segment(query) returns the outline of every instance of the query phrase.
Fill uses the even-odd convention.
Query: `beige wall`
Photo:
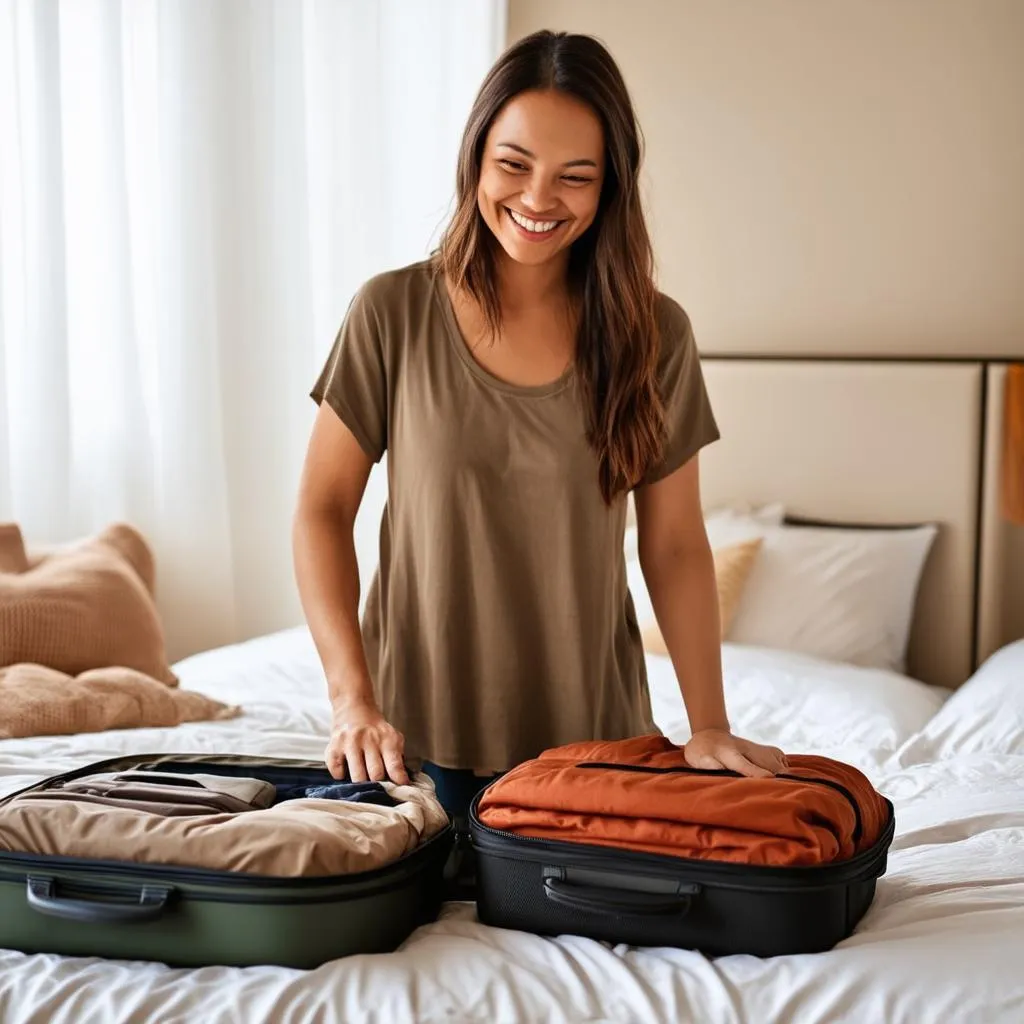
[[[686,305],[705,353],[759,352],[1024,356],[1024,2],[1020,0],[509,0],[509,40],[542,27],[589,32],[603,39],[618,59],[633,94],[648,142],[647,190],[663,288]]]

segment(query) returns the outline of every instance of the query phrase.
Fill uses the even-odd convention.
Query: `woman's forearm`
[[[358,608],[360,592],[358,566],[351,523],[340,520],[335,513],[299,509],[293,528],[293,551],[297,584],[307,623],[325,671],[331,705],[336,709],[375,702],[361,637]]]
[[[677,548],[669,553],[662,553],[655,564],[643,569],[654,612],[678,679],[692,732],[708,729],[729,729],[722,684],[720,617],[713,554],[705,543]]]

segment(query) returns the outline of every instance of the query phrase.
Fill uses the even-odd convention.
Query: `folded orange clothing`
[[[622,741],[581,743],[554,748],[508,772],[485,790],[476,809],[479,820],[490,828],[527,837],[582,843],[679,857],[773,866],[813,866],[845,860],[871,847],[881,837],[889,818],[889,805],[859,770],[842,762],[816,755],[791,755],[785,775],[753,779],[730,772],[695,769],[686,764],[684,750],[660,735]]]

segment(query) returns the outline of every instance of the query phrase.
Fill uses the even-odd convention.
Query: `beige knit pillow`
[[[35,664],[18,664],[0,669],[0,739],[89,733],[113,729],[172,727],[188,722],[235,718],[241,710],[190,690],[170,687],[134,670],[122,668],[95,669],[75,677]]]
[[[96,536],[53,551],[37,561],[27,561],[20,531],[11,523],[0,530],[0,667],[32,662],[72,676],[94,669],[105,669],[117,666],[133,669],[171,686],[178,681],[168,665],[163,628],[154,602],[154,561],[149,545],[138,531],[126,524],[113,524]]]
[[[30,567],[20,530],[16,524],[6,523],[0,523],[0,573],[22,573]]]
[[[740,601],[746,582],[763,542],[760,536],[715,549],[713,553],[719,602],[721,637],[725,637]],[[660,629],[655,621],[642,630],[643,646],[649,653],[667,655],[668,651]]]

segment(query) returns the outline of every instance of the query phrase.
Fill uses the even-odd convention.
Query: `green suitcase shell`
[[[395,863],[371,872],[328,877],[286,878],[192,868],[0,852],[0,947],[24,952],[155,961],[173,966],[270,965],[307,969],[350,954],[392,952],[417,926],[435,919],[441,905],[443,871],[454,841],[451,822],[444,830]],[[43,781],[0,800],[0,806],[18,795],[93,773],[137,769],[246,775],[283,785],[325,784],[333,780],[321,762],[234,755],[163,754],[114,757]]]

